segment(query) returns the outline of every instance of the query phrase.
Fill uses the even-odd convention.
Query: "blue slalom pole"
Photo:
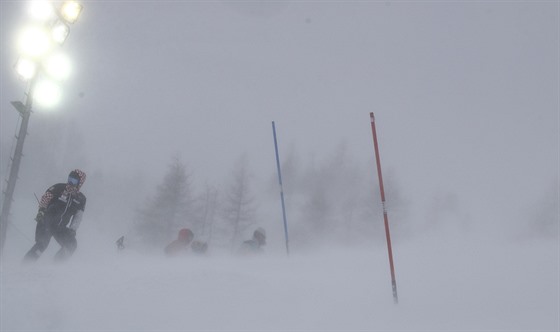
[[[278,174],[280,189],[281,202],[283,218],[286,246],[286,252],[289,257],[289,246],[287,222],[286,215],[284,197],[282,180],[280,164],[279,157],[276,132],[275,123],[276,122],[272,121],[272,125],[274,141],[275,148],[276,160]]]

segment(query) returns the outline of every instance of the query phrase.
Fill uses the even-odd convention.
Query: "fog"
[[[268,254],[254,259],[234,259],[226,257],[194,257],[163,260],[155,256],[140,256],[131,251],[118,254],[113,250],[99,247],[99,242],[83,239],[81,247],[72,260],[63,265],[53,264],[46,256],[34,266],[7,263],[2,278],[2,330],[71,330],[75,331],[174,330],[291,330],[479,330],[552,331],[558,329],[558,282],[557,257],[551,254],[556,246],[550,243],[534,242],[522,245],[501,244],[460,240],[450,241],[440,237],[427,237],[396,247],[399,305],[393,305],[385,252],[372,247],[336,249],[312,254],[294,254],[289,257]]]
[[[156,329],[288,329],[488,329],[555,330],[559,329],[559,171],[560,167],[559,4],[552,2],[277,2],[273,1],[159,2],[87,2],[62,49],[72,58],[75,71],[63,87],[64,99],[55,110],[34,107],[14,198],[2,266],[1,329],[87,329],[91,330]],[[153,199],[173,160],[180,160],[188,170],[194,197],[203,197],[207,188],[215,188],[222,200],[239,163],[245,157],[255,216],[236,241],[248,238],[257,225],[267,229],[266,253],[255,259],[234,259],[219,240],[210,241],[208,256],[165,261],[161,250],[145,251],[133,228],[139,211]],[[38,196],[54,183],[65,181],[68,172],[77,167],[89,174],[83,189],[88,201],[74,257],[64,265],[52,264],[55,241],[36,266],[20,266],[20,260],[33,241]],[[26,87],[12,70],[18,55],[14,40],[26,17],[24,2],[0,1],[0,177],[7,179],[19,121],[9,101],[23,100]],[[393,306],[369,115],[375,112],[401,302]],[[286,257],[271,122],[276,124],[284,182],[291,255]],[[125,234],[128,249],[117,255],[114,241]],[[21,308],[31,308],[37,319],[27,320]],[[207,230],[194,235],[208,242],[210,235]],[[216,226],[225,221],[216,213]]]

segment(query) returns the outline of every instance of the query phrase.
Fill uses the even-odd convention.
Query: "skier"
[[[125,249],[124,242],[124,235],[122,236],[115,242],[117,246],[118,251],[121,251]]]
[[[189,245],[193,239],[194,235],[192,231],[188,228],[184,228],[179,231],[178,238],[170,243],[165,247],[164,251],[167,256],[176,256],[187,251]]]
[[[263,246],[266,245],[266,233],[263,228],[259,227],[254,231],[252,239],[244,241],[240,249],[240,253],[242,254],[259,253],[263,252]]]
[[[86,196],[79,191],[86,178],[86,174],[82,171],[77,169],[70,172],[67,183],[59,183],[49,187],[39,202],[39,210],[34,220],[37,222],[35,234],[35,244],[27,253],[24,258],[25,261],[36,261],[47,248],[52,236],[62,246],[55,256],[55,260],[63,260],[71,256],[77,247],[76,232],[81,222],[86,203]]]

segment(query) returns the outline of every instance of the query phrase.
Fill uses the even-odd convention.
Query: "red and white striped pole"
[[[382,177],[381,165],[380,160],[376,130],[375,125],[375,120],[373,112],[370,112],[370,118],[373,138],[375,154],[376,156],[377,170],[379,181],[383,211],[385,229],[388,251],[392,285],[392,289],[394,301],[395,304],[398,304],[397,288],[394,267],[390,234],[389,227],[384,188]]]

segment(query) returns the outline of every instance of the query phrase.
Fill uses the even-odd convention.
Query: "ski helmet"
[[[178,240],[182,241],[189,242],[193,239],[194,235],[192,231],[190,229],[186,228],[179,230]]]
[[[76,170],[71,171],[68,177],[68,183],[70,183],[74,185],[79,189],[84,183],[86,178],[86,173],[78,169],[74,169]]]

